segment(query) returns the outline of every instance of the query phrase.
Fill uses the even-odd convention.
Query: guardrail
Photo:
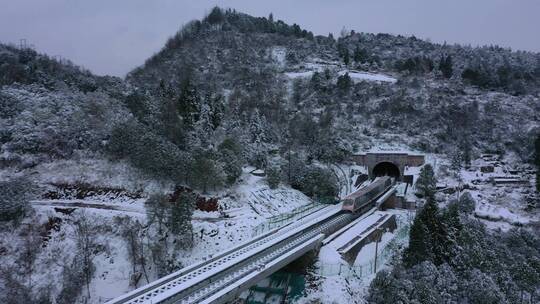
[[[130,303],[175,303],[179,302],[198,303],[214,294],[219,294],[219,290],[225,290],[232,286],[236,288],[226,295],[228,296],[218,297],[225,299],[230,295],[238,292],[253,282],[244,283],[244,278],[248,278],[265,270],[270,270],[265,266],[270,266],[279,256],[294,252],[293,248],[311,248],[313,244],[306,241],[311,238],[339,226],[345,225],[351,219],[349,214],[338,214],[338,206],[332,210],[322,210],[305,217],[305,220],[295,222],[290,229],[279,231],[271,231],[241,245],[207,261],[186,268],[155,282],[142,287],[125,295],[108,302],[109,304]],[[323,239],[316,238],[318,243]]]

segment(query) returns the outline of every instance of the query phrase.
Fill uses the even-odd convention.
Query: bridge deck
[[[352,221],[361,215],[341,212],[341,204],[327,207],[287,226],[270,231],[235,247],[211,259],[183,269],[111,301],[106,304],[177,303],[220,303],[232,299],[242,291],[301,256],[305,253],[319,246],[324,238]]]
[[[202,296],[211,290],[210,286],[203,288],[203,286],[218,281],[222,283],[231,283],[243,276],[250,271],[257,271],[257,267],[241,267],[245,264],[250,266],[259,265],[253,263],[254,258],[268,250],[279,253],[284,251],[274,247],[283,247],[288,250],[293,249],[289,246],[283,245],[292,237],[297,234],[313,236],[313,232],[309,234],[302,233],[321,221],[326,221],[340,212],[340,205],[332,205],[316,212],[303,220],[295,222],[285,227],[271,231],[233,248],[211,259],[183,269],[113,300],[106,304],[134,303],[197,303],[206,297]],[[299,243],[294,242],[295,247],[306,239],[302,238]],[[179,299],[180,295],[185,296],[183,301]],[[189,292],[193,296],[186,296]],[[271,258],[277,258],[273,254]],[[233,275],[228,274],[231,270]],[[223,287],[228,285],[219,284]]]

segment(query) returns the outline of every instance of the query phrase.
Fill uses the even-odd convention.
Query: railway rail
[[[341,229],[363,213],[355,214],[341,211],[341,206],[335,205],[315,213],[307,222],[299,222],[283,228],[270,231],[210,259],[183,269],[108,302],[105,304],[124,304],[161,303],[165,304],[178,303],[222,303],[233,298],[243,290],[270,273],[291,262],[300,255],[320,245],[323,238]]]

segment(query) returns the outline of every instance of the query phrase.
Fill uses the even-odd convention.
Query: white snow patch
[[[383,82],[394,83],[398,80],[394,78],[387,75],[367,72],[363,72],[351,70],[344,70],[337,73],[340,75],[348,74],[354,82],[367,81]]]
[[[477,217],[493,221],[503,221],[507,222],[511,224],[523,225],[528,224],[530,220],[513,212],[505,207],[499,206],[495,206],[491,204],[487,203],[481,203],[476,205],[475,214]]]
[[[286,63],[286,48],[284,47],[273,47],[271,50],[271,56],[272,60],[274,60],[278,66],[283,67],[285,67]]]
[[[286,76],[293,79],[298,78],[305,78],[312,77],[312,76],[314,72],[312,71],[305,71],[303,72],[289,72],[285,73]]]

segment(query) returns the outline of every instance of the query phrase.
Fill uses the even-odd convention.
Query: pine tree
[[[7,181],[0,181],[0,221],[14,221],[16,222],[23,217],[24,217],[29,208],[28,202],[31,198],[33,190],[32,183],[26,178],[18,178]]]
[[[453,74],[453,66],[452,57],[449,55],[445,56],[441,56],[439,63],[439,68],[445,78],[451,78]]]
[[[450,167],[454,172],[456,176],[459,176],[461,168],[462,168],[463,158],[462,152],[457,149],[453,150],[450,156],[451,157],[450,162]]]
[[[353,60],[357,63],[364,63],[367,61],[368,57],[366,50],[363,49],[358,46],[356,46],[353,56]]]
[[[475,207],[476,203],[475,201],[469,192],[466,192],[460,196],[458,203],[459,208],[458,206],[460,212],[466,214],[471,214],[475,211]]]
[[[461,142],[459,146],[461,151],[461,158],[466,168],[470,167],[471,163],[471,153],[472,147],[469,139],[468,138],[464,138]]]
[[[328,39],[332,40],[330,41],[335,41],[335,39],[333,35],[334,34],[330,32],[328,35]]]
[[[207,21],[211,24],[215,24],[223,22],[225,18],[225,15],[221,8],[215,6],[206,18]]]
[[[421,196],[427,198],[425,199],[433,198],[435,194],[436,186],[436,179],[434,175],[433,167],[429,164],[426,164],[421,170],[418,179],[416,183],[417,193]]]
[[[453,254],[458,234],[462,227],[459,217],[458,208],[455,204],[448,209],[441,215],[438,207],[434,199],[430,197],[419,212],[411,227],[410,233],[409,246],[405,252],[404,261],[410,267],[425,261],[429,261],[436,265],[440,265],[450,260]]]
[[[343,60],[345,65],[348,66],[350,62],[350,57],[348,48],[344,48],[343,51]]]
[[[268,167],[266,170],[267,181],[270,188],[271,189],[276,189],[279,185],[279,183],[281,179],[281,171],[279,167]]]
[[[173,233],[179,236],[182,241],[180,243],[182,248],[187,249],[193,247],[193,228],[191,222],[192,215],[195,208],[195,203],[197,198],[196,194],[189,192],[182,192],[178,197],[178,199],[170,204],[171,205],[168,221],[168,225]]]
[[[345,73],[345,74],[338,77],[337,82],[337,86],[339,90],[343,93],[348,92],[351,86],[351,79],[348,73]]]
[[[157,231],[159,236],[163,236],[165,230],[166,224],[166,216],[168,212],[169,204],[167,196],[158,194],[154,194],[148,198],[148,199],[145,203],[145,207],[148,223],[150,225],[157,224]]]
[[[209,148],[212,142],[212,138],[214,127],[212,121],[212,112],[209,105],[207,103],[203,103],[200,107],[200,111],[198,115],[199,120],[195,122],[193,126],[193,137],[190,145],[193,149],[193,147],[199,147],[205,149]]]
[[[225,106],[223,97],[220,95],[215,96],[209,95],[211,96],[207,96],[207,103],[209,104],[210,110],[210,117],[213,129],[214,130],[218,128],[221,124],[224,116],[225,110]]]
[[[437,242],[434,247],[435,247],[436,257],[439,257],[434,262],[441,264],[450,260],[457,250],[457,243],[460,232],[463,228],[460,218],[459,204],[457,201],[453,203],[450,203],[444,211],[440,219]]]
[[[192,178],[191,179],[191,184],[195,187],[199,189],[205,194],[210,187],[216,188],[222,185],[225,179],[225,175],[222,164],[216,159],[216,157],[212,151],[205,151],[200,149],[193,152],[193,162],[191,165]]]
[[[265,117],[259,113],[257,108],[253,113],[250,118],[249,131],[251,142],[260,145],[268,141],[267,134],[268,129],[269,131]]]
[[[223,164],[223,167],[226,178],[226,182],[229,186],[236,182],[242,173],[243,157],[242,158],[243,152],[241,145],[233,138],[227,138],[219,145],[218,150],[220,155],[220,159]]]
[[[320,72],[316,71],[315,71],[312,76],[310,80],[310,84],[313,89],[313,90],[317,91],[321,89],[323,87],[321,86],[322,78]]]
[[[433,237],[434,231],[439,231],[438,224],[439,212],[438,207],[434,200],[429,197],[426,203],[418,213],[410,229],[409,245],[404,254],[404,262],[410,267],[427,260],[434,260],[434,255],[433,249],[434,241]]]
[[[163,97],[160,106],[160,115],[162,127],[162,131],[165,136],[172,142],[178,146],[183,146],[185,142],[185,136],[183,128],[182,122],[179,117],[177,108],[173,99],[169,97]]]
[[[199,116],[201,103],[199,94],[196,88],[188,77],[183,83],[181,87],[180,95],[178,101],[178,111],[179,115],[183,118],[184,125],[189,128],[193,127],[194,123],[199,120]]]

